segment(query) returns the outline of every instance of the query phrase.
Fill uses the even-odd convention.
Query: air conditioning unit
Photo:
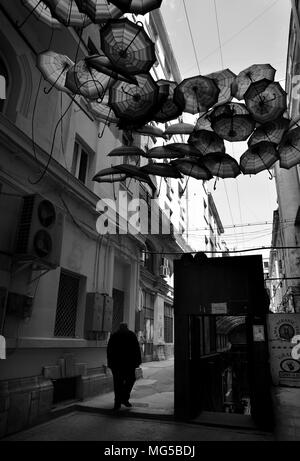
[[[32,259],[47,266],[54,267],[59,266],[60,262],[63,231],[63,213],[48,200],[37,194],[24,196],[24,201],[19,225],[17,235],[16,249],[15,253],[18,259],[28,260]]]
[[[88,337],[89,332],[107,332],[111,331],[112,326],[113,304],[113,298],[109,297],[108,295],[96,292],[87,293],[86,302],[85,325],[85,330]]]

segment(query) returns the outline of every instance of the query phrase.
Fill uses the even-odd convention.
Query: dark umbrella
[[[198,149],[203,155],[213,152],[225,152],[225,148],[224,141],[215,133],[211,131],[205,130],[198,130],[200,131],[195,131],[189,136],[188,142]]]
[[[121,173],[125,173],[127,177],[129,177],[135,179],[139,181],[146,182],[151,188],[154,194],[156,188],[148,173],[144,172],[141,168],[135,165],[125,164],[121,164],[111,167],[116,171],[117,171]]]
[[[300,163],[300,127],[296,127],[285,134],[278,148],[280,160],[280,166],[283,168],[288,169]]]
[[[250,147],[241,157],[240,160],[240,168],[243,174],[256,174],[262,171],[270,168],[279,158],[276,148],[276,145],[272,143],[264,141],[262,141]]]
[[[174,91],[174,102],[181,107],[184,107],[184,111],[189,113],[194,114],[206,111],[217,102],[220,91],[216,83],[213,79],[212,79],[200,75],[185,79],[178,85]]]
[[[246,105],[250,113],[255,120],[260,123],[266,123],[274,120],[280,117],[287,110],[287,95],[286,93],[278,82],[272,82],[266,79],[263,79],[250,85],[244,96]]]
[[[255,128],[255,123],[248,111],[245,105],[237,103],[230,103],[219,106],[213,110],[210,117],[213,130],[222,138],[231,142],[238,141],[243,141],[247,139]]]
[[[240,168],[238,162],[234,158],[227,154],[221,153],[211,153],[203,156],[203,163],[211,173],[214,176],[224,178],[233,178],[237,177],[240,173]]]
[[[178,123],[172,124],[167,127],[164,132],[165,135],[172,135],[176,134],[185,135],[190,135],[194,130],[194,125],[193,125],[189,123],[182,122]]]
[[[136,132],[147,136],[160,137],[165,138],[164,131],[159,128],[155,126],[148,124],[150,125],[144,125],[140,127],[135,129]]]
[[[153,120],[157,122],[164,123],[170,121],[179,117],[182,113],[184,108],[184,102],[182,106],[181,106],[174,102],[173,97],[175,88],[177,87],[177,83],[172,81],[161,79],[156,82],[159,88],[164,87],[167,85],[168,89],[168,93],[159,110],[153,115]]]
[[[150,158],[154,158],[158,159],[167,158],[171,159],[172,158],[177,158],[184,157],[185,153],[177,149],[172,149],[171,145],[164,145],[166,146],[161,146],[155,147],[150,149],[146,152],[145,157]]]
[[[148,118],[156,109],[158,93],[158,87],[150,74],[140,74],[136,76],[139,85],[135,85],[118,81],[111,86],[109,93],[109,104],[116,116],[130,122],[135,122],[141,126],[144,124],[144,120]]]
[[[110,1],[106,0],[75,0],[79,11],[83,13],[88,15],[94,23],[102,23],[107,21],[111,19],[117,19],[121,17],[123,13],[119,8],[114,5],[112,5]]]
[[[157,176],[167,177],[178,178],[182,178],[181,174],[175,167],[170,164],[162,163],[150,163],[140,168],[141,171],[145,173]]]
[[[204,130],[213,131],[211,124],[210,116],[212,112],[212,110],[211,110],[200,114],[200,115],[196,122],[194,129],[195,131]]]
[[[178,159],[171,162],[172,165],[176,167],[179,171],[181,173],[188,176],[192,177],[196,179],[205,180],[209,180],[213,177],[209,170],[205,167],[206,166],[194,158],[187,158],[185,159]]]
[[[136,146],[121,146],[116,148],[115,148],[108,153],[107,155],[111,157],[114,156],[144,156],[145,154],[145,152],[143,150]]]
[[[237,75],[232,84],[232,94],[236,99],[240,100],[244,98],[244,94],[252,83],[260,80],[265,78],[272,81],[274,78],[276,71],[270,64],[254,64],[247,68],[242,71]]]
[[[185,143],[172,143],[165,145],[165,148],[172,151],[173,152],[177,152],[186,156],[197,157],[202,157],[202,154],[194,145]]]
[[[126,74],[137,74],[149,72],[151,68],[156,60],[155,45],[144,30],[143,26],[133,22],[126,18],[115,20],[111,20],[100,30],[101,48],[104,53],[110,60],[116,69],[121,73],[125,70]]]
[[[284,134],[289,128],[290,120],[285,118],[279,118],[279,119],[272,121],[262,125],[255,129],[255,130],[251,136],[248,141],[248,146],[250,147],[259,142],[263,141],[267,141],[271,142],[275,144],[279,144]]]
[[[85,57],[85,61],[88,66],[96,70],[109,76],[115,80],[121,80],[126,82],[131,83],[137,84],[137,79],[133,76],[127,75],[116,70],[110,61],[106,56],[100,55],[93,55]]]
[[[212,79],[215,80],[215,81],[220,89],[220,92],[218,98],[217,104],[222,104],[228,102],[232,100],[231,86],[236,76],[230,69],[225,69],[220,71],[214,72],[206,75],[204,76]]]
[[[92,23],[91,19],[87,15],[80,12],[75,1],[76,0],[45,0],[50,9],[53,16],[59,20],[63,24],[68,27],[68,26],[77,27],[84,27]]]
[[[143,14],[143,15],[155,9],[160,8],[162,1],[163,0],[113,0],[109,2],[112,3],[122,10],[124,12],[126,12],[136,14]]]

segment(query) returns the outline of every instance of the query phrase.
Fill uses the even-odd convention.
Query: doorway
[[[114,288],[112,293],[113,299],[113,312],[112,329],[112,333],[118,330],[120,323],[124,321],[124,291],[119,290]]]

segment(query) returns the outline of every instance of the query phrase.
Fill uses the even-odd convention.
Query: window
[[[147,242],[146,245],[146,251],[144,254],[144,266],[149,272],[154,273],[154,259],[153,248]]]
[[[183,195],[184,191],[184,189],[180,183],[178,181],[178,195],[180,199]]]
[[[89,164],[90,158],[89,160],[89,155],[83,147],[76,141],[74,145],[74,149],[72,167],[71,171],[73,175],[83,183],[86,184],[88,177]]]
[[[144,310],[144,332],[145,344],[144,355],[152,355],[153,351],[154,324],[154,295],[148,292],[143,290]]]
[[[166,184],[167,190],[166,194],[169,200],[171,201],[172,199],[171,191],[171,187],[169,183]]]
[[[80,277],[63,270],[62,269],[60,276],[57,304],[56,316],[55,321],[54,336],[59,337],[70,337],[74,338],[75,336],[79,291]]]
[[[173,306],[169,304],[165,303],[164,304],[164,341],[167,343],[173,343],[173,321],[174,313]]]
[[[3,112],[5,101],[7,97],[9,81],[7,69],[2,59],[0,57],[0,112]]]

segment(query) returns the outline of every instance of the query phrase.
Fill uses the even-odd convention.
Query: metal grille
[[[24,202],[19,226],[16,249],[17,253],[25,253],[27,249],[28,241],[29,237],[33,210],[35,197],[34,195],[24,196]]]
[[[166,343],[173,343],[173,307],[165,302],[164,307],[164,339]]]
[[[79,284],[80,280],[78,276],[72,275],[63,271],[62,271],[60,276],[59,291],[58,290],[57,306],[55,323],[54,336],[67,337],[75,337],[76,320],[77,316],[77,310],[79,290]]]

